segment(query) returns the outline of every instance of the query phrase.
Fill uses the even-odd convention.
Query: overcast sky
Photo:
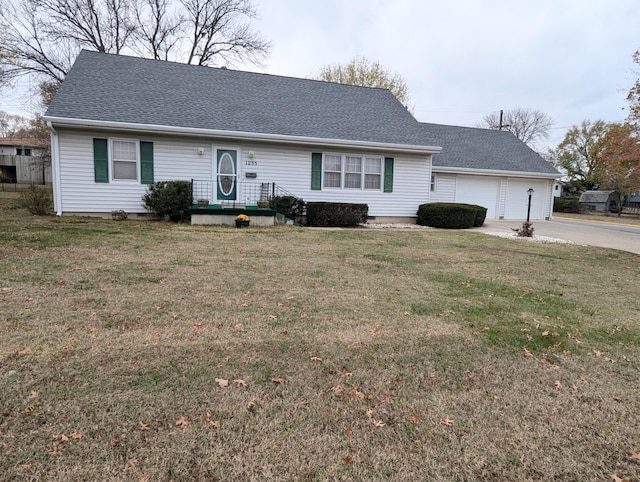
[[[355,56],[364,56],[403,76],[409,87],[414,115],[419,121],[475,127],[485,114],[518,107],[542,110],[554,119],[555,125],[547,145],[555,146],[561,141],[568,128],[584,119],[620,121],[626,117],[625,93],[638,75],[633,73],[632,53],[640,47],[640,2],[635,0],[344,0],[253,0],[261,18],[255,23],[262,35],[273,42],[272,51],[263,68],[240,66],[236,68],[297,77],[314,77],[324,64],[345,63]],[[0,101],[0,110],[29,110],[29,100],[6,91]]]

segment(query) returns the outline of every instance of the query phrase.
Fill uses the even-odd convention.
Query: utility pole
[[[503,122],[503,110],[500,110],[500,116],[498,130],[500,130],[500,131],[504,128],[509,127],[509,125],[504,125]]]

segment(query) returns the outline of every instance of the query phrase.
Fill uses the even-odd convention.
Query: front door
[[[237,150],[229,149],[216,149],[217,195],[218,201],[235,201],[237,192]]]

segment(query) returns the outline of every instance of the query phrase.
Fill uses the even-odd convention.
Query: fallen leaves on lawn
[[[640,452],[636,452],[636,451],[630,448],[629,450],[630,458],[636,461],[640,462]]]
[[[322,359],[316,356],[311,356],[310,359],[310,361],[322,361]]]
[[[257,405],[257,401],[254,397],[254,399],[252,399],[246,404],[246,408],[250,413],[254,413],[256,411]]]
[[[148,424],[142,423],[144,422],[139,422],[138,430],[144,431],[149,430],[149,428]]]
[[[450,417],[448,416],[444,416],[446,417],[441,420],[441,424],[445,425],[446,426],[452,426],[455,421],[455,419],[448,418]]]
[[[190,423],[184,416],[181,416],[175,423],[175,425],[183,428],[187,427]]]
[[[246,387],[247,385],[247,384],[244,380],[240,379],[234,379],[233,382],[236,386],[241,387],[239,386]]]
[[[204,418],[205,422],[214,427],[215,428],[220,428],[220,421],[218,420],[212,420],[210,412],[206,412]]]
[[[623,476],[622,478],[617,475],[617,473],[613,473],[610,477],[612,481],[617,482],[632,482],[632,478],[629,476]]]
[[[272,379],[271,377],[271,382],[272,382],[277,385],[283,384],[285,381],[286,380],[282,377],[273,377]]]
[[[20,355],[25,355],[31,353],[32,353],[32,349],[29,347],[25,347],[18,351],[19,356]]]
[[[229,385],[229,381],[225,379],[217,378],[215,380],[221,388],[222,387],[226,387]]]

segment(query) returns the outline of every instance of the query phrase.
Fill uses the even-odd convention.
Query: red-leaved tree
[[[597,174],[602,189],[615,190],[626,196],[640,190],[640,127],[629,123],[614,123],[609,126],[606,133],[598,142],[596,149],[598,153]]]

